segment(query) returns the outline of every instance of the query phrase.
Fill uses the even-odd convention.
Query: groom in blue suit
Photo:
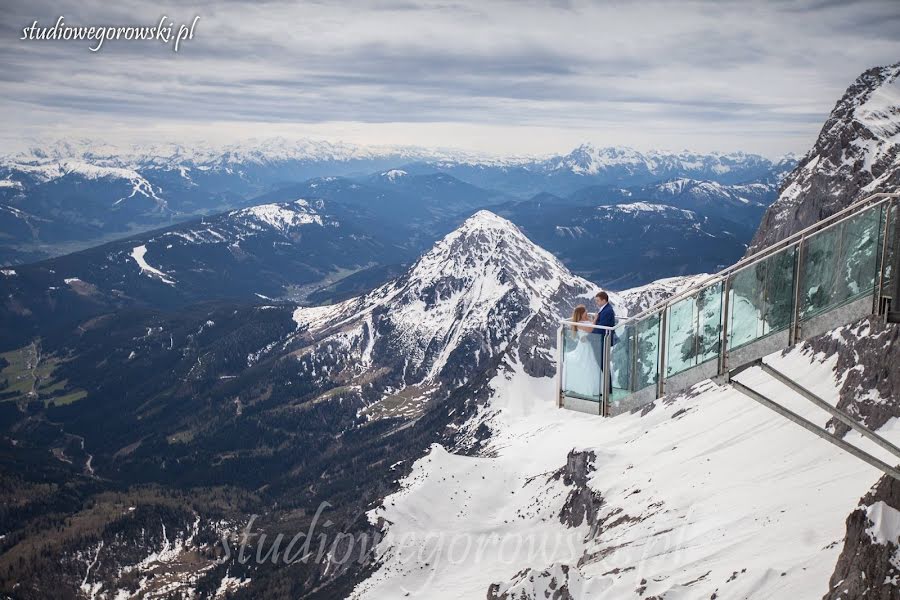
[[[612,306],[609,302],[609,297],[606,292],[600,291],[595,296],[594,300],[599,309],[595,321],[595,326],[615,327],[616,323],[616,318],[614,310]],[[593,333],[603,333],[608,331],[596,327]]]
[[[609,302],[609,297],[606,292],[601,291],[596,294],[594,300],[599,309],[594,324],[595,324],[594,333],[602,334],[599,358],[601,370],[604,364],[604,357],[606,336],[612,336],[611,343],[613,346],[617,341],[617,337],[614,331],[599,328],[602,327],[615,327],[616,323],[616,318],[614,310],[612,306]],[[607,383],[610,396],[612,392],[612,384],[611,369],[605,378]]]

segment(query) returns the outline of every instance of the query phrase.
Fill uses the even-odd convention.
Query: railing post
[[[900,323],[900,214],[895,218],[894,231],[892,269],[893,286],[891,298],[891,308],[888,312],[887,319],[888,323]],[[900,202],[895,198],[894,202],[897,206],[898,212],[900,212]]]
[[[557,360],[556,383],[557,396],[556,400],[558,409],[563,407],[563,392],[562,388],[563,376],[563,358],[564,354],[563,345],[564,326],[559,324],[557,334]]]
[[[793,304],[791,314],[791,324],[789,332],[789,346],[793,346],[801,337],[802,332],[801,319],[801,308],[800,303],[803,274],[803,261],[806,248],[806,237],[802,236],[797,246],[797,251],[795,254],[794,277]]]
[[[873,315],[881,315],[883,310],[882,303],[882,298],[884,294],[885,273],[887,269],[889,238],[891,227],[892,208],[895,200],[893,200],[885,205],[884,228],[881,234],[882,243],[881,250],[881,255],[879,260],[878,279],[876,283],[873,304]]]
[[[603,354],[601,378],[602,401],[601,402],[601,416],[609,417],[609,405],[611,390],[611,342],[612,336],[609,330],[603,329]]]
[[[637,371],[638,348],[638,323],[636,323],[630,329],[632,338],[630,363],[629,390],[632,393],[637,390],[636,380],[638,369]]]
[[[729,276],[724,279],[722,290],[723,297],[722,300],[722,323],[720,329],[720,336],[719,363],[718,374],[722,375],[726,373],[728,369],[727,353],[728,349],[729,323],[730,299],[731,277]]]
[[[694,333],[693,364],[689,369],[698,364],[698,357],[700,353],[700,342],[701,338],[700,323],[700,301],[701,293],[705,290],[700,290],[697,294],[693,296],[693,300],[692,305],[694,321],[693,325]],[[707,290],[710,288],[704,288]]]
[[[670,305],[666,305],[661,311],[660,324],[660,341],[659,345],[660,351],[658,366],[657,398],[661,398],[665,392],[666,362],[666,349],[668,337],[667,333],[668,323],[668,309]]]

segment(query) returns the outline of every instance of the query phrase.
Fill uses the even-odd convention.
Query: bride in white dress
[[[564,391],[573,393],[579,396],[599,399],[601,373],[597,350],[595,348],[602,336],[593,333],[593,324],[589,319],[584,305],[580,305],[575,308],[571,321],[575,323],[584,323],[585,325],[572,325],[565,331],[564,350],[565,348],[563,379],[563,385]]]

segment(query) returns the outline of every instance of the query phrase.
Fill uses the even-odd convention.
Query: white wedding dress
[[[570,329],[564,333],[566,337],[563,376],[563,385],[564,391],[583,397],[599,399],[601,376],[598,349],[602,336],[580,330],[574,332]]]

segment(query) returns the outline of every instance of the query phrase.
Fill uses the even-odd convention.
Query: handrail
[[[622,316],[616,315],[616,326],[630,322],[637,319],[634,317],[626,316]],[[558,320],[558,322],[563,323],[574,323],[567,318],[561,317]],[[588,316],[596,316],[596,313],[587,313]]]
[[[683,299],[687,298],[708,287],[726,278],[736,272],[759,262],[803,239],[814,230],[824,230],[835,224],[843,221],[845,216],[871,204],[870,209],[896,197],[900,197],[900,192],[888,193],[881,192],[871,195],[850,205],[838,212],[792,235],[769,246],[750,256],[745,258],[702,281],[701,281],[630,318],[634,320],[639,320],[665,309]]]
[[[594,329],[602,329],[611,331],[615,330],[618,325],[614,327],[606,326],[596,325],[590,322],[577,322],[566,320],[561,319],[558,323],[562,326],[570,325],[568,326],[590,327]]]

